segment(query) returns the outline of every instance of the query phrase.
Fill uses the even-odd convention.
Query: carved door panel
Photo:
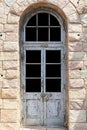
[[[62,62],[63,53],[62,55],[62,49],[50,48],[48,49],[44,48],[36,49],[31,48],[33,49],[25,49],[24,55],[25,53],[25,60],[24,64],[25,68],[24,71],[25,83],[24,102],[24,116],[25,124],[28,125],[43,125],[58,126],[63,125],[64,121],[64,85],[62,69],[63,69]]]

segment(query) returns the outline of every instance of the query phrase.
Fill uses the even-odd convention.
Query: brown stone
[[[9,110],[11,109],[7,110],[5,109],[6,110],[1,110],[1,122],[3,122],[7,123],[5,122],[10,123],[8,122],[13,123],[17,122],[17,110]]]
[[[17,51],[18,49],[18,44],[19,46],[18,42],[4,42],[3,49],[5,51]]]
[[[19,16],[12,14],[11,15],[9,12],[7,21],[10,25],[11,22],[11,24],[18,23],[20,18]]]
[[[86,97],[86,91],[83,87],[82,89],[73,89],[69,91],[69,98],[72,99],[85,99]]]
[[[14,60],[16,61],[11,60],[13,61],[3,61],[3,69],[6,70],[11,69],[14,70],[12,69],[17,70],[18,66],[18,61]]]
[[[3,42],[4,41],[0,40],[0,51],[3,51]]]
[[[84,68],[83,61],[69,61],[69,69],[74,70],[82,70]]]
[[[68,28],[69,26],[68,30],[69,32],[74,33],[79,33],[80,32],[81,34],[82,30],[82,25],[80,24],[69,24]]]
[[[70,79],[69,82],[70,88],[80,88],[84,87],[84,80],[82,79]]]
[[[16,24],[5,24],[4,27],[4,32],[16,32],[17,34],[19,27],[18,29],[18,25]]]
[[[3,109],[17,109],[18,105],[16,104],[18,104],[17,100],[11,99],[3,99],[3,106],[2,104]]]
[[[68,3],[63,9],[64,13],[68,15],[67,16],[72,14],[76,12],[76,10],[74,6],[70,3]]]
[[[10,33],[6,33],[6,39],[4,40],[11,42],[12,41],[13,42],[17,42],[18,40],[18,33],[12,33],[8,32]]]
[[[70,114],[69,112],[70,116],[70,122],[74,122],[72,123],[76,122],[79,123],[79,122],[83,123],[81,122],[86,123],[86,110],[70,110]]]
[[[81,35],[83,34],[79,33],[69,33],[68,36],[69,42],[80,42],[81,40]]]
[[[0,55],[0,60],[15,60],[19,59],[18,54],[17,52],[1,52]]]
[[[5,99],[16,99],[18,95],[17,96],[17,92],[18,94],[17,89],[7,88],[3,88],[2,91],[2,98]]]
[[[3,82],[3,88],[17,88],[19,85],[18,79],[4,79]]]
[[[84,100],[80,100],[76,99],[75,100],[71,100],[70,103],[70,109],[73,110],[78,110],[85,109],[84,104]]]
[[[1,123],[0,126],[0,130],[20,130],[19,126],[21,126],[17,124],[19,123]]]
[[[78,51],[83,51],[83,47],[84,49],[83,44],[84,43],[78,42],[70,42],[68,48],[69,46],[69,51],[73,51],[71,52],[75,51],[73,52]]]
[[[76,61],[81,60],[79,61],[84,60],[86,59],[86,53],[84,52],[69,52],[69,60],[78,60]]]
[[[16,70],[7,70],[6,73],[6,78],[9,79],[16,79],[18,76],[18,71]]]
[[[75,122],[77,123],[70,123],[70,130],[87,130],[87,123],[79,123]]]
[[[69,78],[72,78],[77,79],[81,78],[81,71],[79,70],[69,70]]]

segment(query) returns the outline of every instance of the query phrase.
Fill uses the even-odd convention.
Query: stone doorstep
[[[39,127],[35,126],[37,127],[33,126],[35,127],[26,128],[22,128],[19,130],[67,130],[67,129],[63,127],[59,128],[55,128],[43,127]]]

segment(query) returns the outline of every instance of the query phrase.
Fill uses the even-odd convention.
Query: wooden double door
[[[24,120],[24,124],[28,126],[29,125],[37,125],[56,126],[63,126],[64,122],[65,112],[65,96],[64,75],[65,70],[64,67],[64,57],[63,48],[58,48],[54,47],[49,48],[45,47],[25,47],[24,49],[24,53],[23,68],[24,66],[23,75],[24,85],[23,102]]]

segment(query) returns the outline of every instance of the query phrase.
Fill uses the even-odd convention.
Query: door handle
[[[45,97],[46,95],[46,94],[42,92],[41,94],[41,98],[43,102]]]

